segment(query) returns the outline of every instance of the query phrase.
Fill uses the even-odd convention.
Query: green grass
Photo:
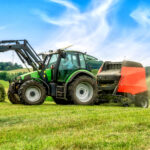
[[[117,106],[64,106],[56,105],[53,103],[47,102],[40,106],[33,106],[13,105],[9,103],[0,103],[0,149],[4,150],[14,149],[12,150],[19,149],[29,150],[32,149],[74,149],[122,149],[150,149],[150,114],[150,109],[144,109],[132,107],[128,108],[125,108]]]
[[[9,86],[9,82],[2,80],[0,80],[0,83],[4,86],[5,90],[7,90]]]
[[[133,107],[127,107],[127,108],[112,104],[108,104],[96,106],[75,106],[71,105],[67,106],[63,106],[57,105],[52,102],[46,102],[42,105],[38,106],[34,106],[14,105],[10,104],[7,99],[5,103],[0,103],[0,150],[18,150],[22,149],[27,150],[35,150],[68,149],[72,150],[85,149],[124,150],[141,150],[145,150],[150,149],[150,109],[145,109]],[[7,87],[8,83],[0,81]]]

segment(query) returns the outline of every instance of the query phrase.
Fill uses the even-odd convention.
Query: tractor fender
[[[78,76],[85,75],[90,77],[96,80],[96,77],[90,72],[86,70],[79,70],[75,72],[70,75],[66,81],[66,85],[67,84],[71,82]]]
[[[80,76],[85,75],[90,77],[95,80],[96,80],[96,77],[90,72],[86,70],[79,70],[75,72],[70,75],[66,81],[64,88],[65,88],[65,100],[67,97],[67,89],[69,85],[74,79],[79,77]]]

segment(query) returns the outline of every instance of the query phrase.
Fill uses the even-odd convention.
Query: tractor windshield
[[[79,68],[79,63],[78,62],[77,55],[75,54],[66,54],[66,58],[61,58],[60,67],[59,65],[59,70],[68,70],[76,68]]]
[[[46,60],[45,63],[47,67],[48,68],[49,68],[53,65],[57,65],[56,64],[58,58],[58,54],[54,54],[50,55]]]

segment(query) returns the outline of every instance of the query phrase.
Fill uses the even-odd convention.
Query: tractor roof
[[[74,50],[67,50],[59,49],[55,51],[51,50],[47,52],[38,54],[41,55],[47,55],[56,54],[60,52],[60,51],[71,52],[80,53],[87,54],[85,53],[80,51]]]
[[[67,50],[59,49],[55,51],[51,50],[48,52],[38,54],[40,55],[44,55],[45,56],[55,54],[61,53],[59,52],[61,51],[73,53],[80,53],[86,55],[90,60],[90,58],[93,59],[98,60],[96,57],[89,55],[85,52],[78,51],[76,50]]]

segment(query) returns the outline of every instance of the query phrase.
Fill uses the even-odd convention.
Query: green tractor
[[[54,100],[57,104],[72,104],[87,105],[91,105],[95,103],[97,95],[97,87],[96,80],[95,76],[91,73],[91,69],[88,64],[89,60],[89,56],[85,53],[74,51],[62,50],[60,49],[55,52],[51,52],[44,55],[44,61],[40,57],[26,40],[12,40],[10,41],[0,41],[0,52],[6,52],[4,51],[14,50],[17,54],[23,63],[28,65],[32,67],[33,71],[20,76],[15,79],[15,81],[11,81],[8,92],[8,97],[10,101],[14,104],[37,105],[42,104],[45,100],[46,96],[52,96]],[[91,57],[91,61],[97,61],[96,59]],[[101,64],[97,67],[99,68]]]

